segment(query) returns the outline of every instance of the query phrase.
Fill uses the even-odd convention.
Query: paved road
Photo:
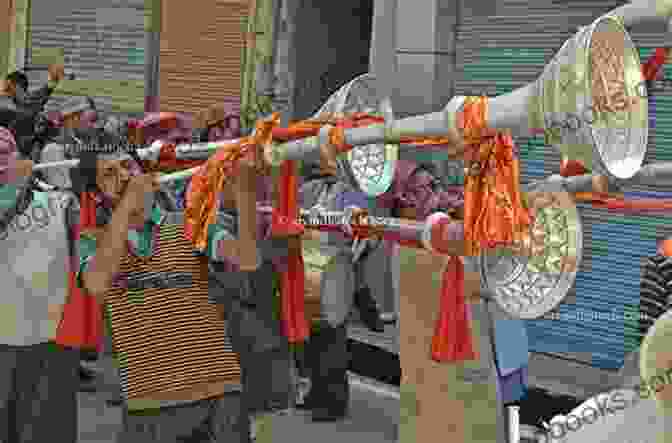
[[[278,422],[274,427],[274,443],[294,443],[298,441],[305,441],[325,443],[383,443],[394,442],[394,427],[399,419],[399,406],[398,393],[390,388],[353,376],[351,380],[351,418],[345,422],[336,424],[312,424],[307,416],[294,416],[278,418]],[[113,443],[121,422],[121,408],[108,406],[105,401],[113,396],[117,386],[111,359],[104,358],[101,366],[103,373],[96,393],[79,393],[79,443]]]

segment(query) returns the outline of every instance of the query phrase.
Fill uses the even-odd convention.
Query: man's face
[[[108,159],[99,159],[97,163],[96,179],[98,187],[101,191],[111,199],[114,205],[118,204],[122,197],[130,178],[131,159],[116,160]]]

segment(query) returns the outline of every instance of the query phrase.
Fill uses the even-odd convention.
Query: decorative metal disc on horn
[[[543,119],[545,131],[550,143],[569,159],[579,160],[594,173],[618,179],[630,179],[641,168],[646,152],[648,132],[648,101],[638,52],[628,33],[619,20],[611,16],[603,16],[581,30],[566,42],[546,68],[536,84],[539,103],[535,117]]]
[[[347,177],[348,181],[363,192],[372,197],[378,196],[388,190],[393,181],[398,153],[398,145],[380,143],[362,146],[357,146],[338,159],[339,172]],[[394,120],[393,112],[389,98],[380,96],[376,87],[375,77],[369,72],[354,79],[335,93],[339,97],[334,111],[348,115],[363,113],[381,116],[388,120]]]
[[[572,198],[558,183],[548,182],[529,185],[526,194],[528,207],[535,208],[535,220],[531,228],[531,242],[519,249],[521,253],[515,253],[510,249],[502,249],[486,252],[480,259],[480,270],[483,283],[492,293],[498,304],[513,317],[524,319],[532,319],[539,318],[553,309],[564,299],[575,280],[582,255],[583,237],[582,226],[577,209]]]

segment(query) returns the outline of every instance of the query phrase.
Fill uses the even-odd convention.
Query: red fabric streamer
[[[436,322],[435,331],[432,342],[432,359],[437,362],[456,362],[476,359],[477,355],[473,348],[468,320],[466,302],[464,292],[464,266],[460,258],[452,255],[443,274],[439,317]]]
[[[309,335],[309,329],[305,314],[305,283],[304,264],[300,245],[289,249],[287,268],[282,276],[281,295],[283,332],[290,343],[304,342]],[[277,232],[295,232],[304,229],[297,222],[299,210],[298,205],[298,183],[296,173],[296,167],[294,161],[285,161],[281,168],[279,208],[272,227]]]
[[[657,78],[658,74],[666,63],[667,59],[667,48],[657,48],[654,53],[642,66],[642,71],[645,81],[652,81]]]
[[[85,290],[79,287],[76,274],[79,265],[73,257],[68,271],[68,281],[69,295],[63,309],[62,317],[57,329],[55,341],[58,345],[81,349],[92,349],[98,352],[102,351],[103,324],[101,308],[95,297],[87,294]],[[96,203],[93,194],[86,192],[81,194],[80,205],[80,223],[73,233],[75,242],[79,241],[81,232],[96,227]]]

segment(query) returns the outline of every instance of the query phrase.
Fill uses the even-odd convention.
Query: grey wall
[[[453,91],[453,76],[455,64],[455,33],[460,2],[441,0],[376,0],[372,52],[372,71],[385,76],[384,82],[392,84],[396,92],[392,95],[395,112],[398,116],[429,112],[441,109],[449,101]]]
[[[371,46],[371,70],[390,93],[395,114],[398,118],[441,110],[445,106],[454,94],[454,89],[456,58],[456,32],[463,1],[431,0],[375,0],[373,39]],[[449,170],[456,169],[437,155],[426,158],[419,158],[416,151],[402,151],[399,156],[404,159],[432,162],[443,176],[449,177]]]

